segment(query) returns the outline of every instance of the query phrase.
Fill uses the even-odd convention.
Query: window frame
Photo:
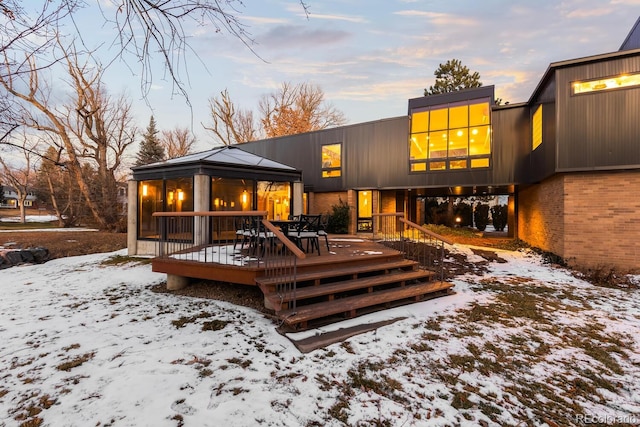
[[[484,97],[462,101],[417,108],[411,111],[411,122],[409,140],[409,173],[414,174],[420,173],[439,172],[485,169],[491,168],[492,164],[493,145],[491,111],[492,100],[488,97]],[[489,143],[488,153],[472,154],[472,130],[476,128],[480,129],[485,127]],[[466,109],[467,119],[457,120],[466,126],[451,128],[451,122],[452,109],[462,109]],[[487,121],[478,120],[473,115],[478,111],[474,108],[484,104],[488,107]],[[428,113],[426,125],[414,126],[412,115]],[[446,145],[442,147],[436,146],[431,141],[439,135],[446,135]],[[459,136],[462,142],[466,141],[466,146],[453,147],[455,136]],[[440,117],[443,110],[447,110],[446,128],[442,129],[444,118]],[[437,121],[435,125],[431,122],[435,115]],[[425,128],[428,130],[415,132],[418,128]],[[474,166],[480,163],[484,166]],[[458,135],[461,131],[463,135]]]
[[[337,178],[342,176],[342,142],[336,142],[338,143],[322,144],[321,147],[321,178]],[[335,146],[339,147],[339,162],[338,166],[332,166],[331,162],[327,163],[325,155],[325,147],[330,153],[331,151],[334,155],[336,151],[328,150],[328,147],[335,147]]]

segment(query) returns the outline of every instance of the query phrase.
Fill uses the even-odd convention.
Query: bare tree
[[[18,204],[20,212],[20,219],[22,223],[26,223],[26,201],[27,197],[32,190],[33,180],[35,173],[35,167],[40,158],[32,154],[36,151],[37,143],[30,142],[29,136],[23,132],[20,138],[23,149],[21,151],[22,157],[19,162],[19,165],[16,164],[12,165],[6,160],[6,156],[0,156],[0,166],[3,168],[0,171],[0,180],[10,185],[15,189],[18,199]]]
[[[142,92],[146,96],[151,87],[153,79],[151,58],[159,54],[163,61],[166,73],[174,84],[175,91],[188,98],[182,74],[186,69],[185,55],[197,55],[189,43],[188,35],[192,26],[212,26],[211,32],[227,34],[239,39],[250,51],[257,55],[252,46],[254,42],[238,16],[244,5],[243,0],[174,0],[168,1],[146,0],[113,0],[109,4],[116,7],[103,8],[101,0],[43,0],[39,2],[32,0],[26,6],[23,0],[1,0],[0,13],[7,23],[0,33],[0,54],[12,50],[27,54],[28,58],[47,51],[55,42],[56,35],[66,22],[65,30],[71,29],[73,33],[66,36],[83,38],[73,20],[75,13],[85,7],[99,7],[105,23],[113,25],[114,40],[104,40],[116,46],[116,56],[125,62],[139,64]],[[36,7],[39,3],[42,7],[37,14],[26,7]],[[301,7],[307,14],[308,6],[301,0]]]
[[[226,89],[220,93],[220,97],[213,97],[209,99],[209,105],[212,122],[210,125],[202,125],[208,130],[212,132],[218,141],[225,145],[230,145],[253,141],[259,138],[259,131],[256,127],[252,111],[237,108],[231,99]]]
[[[19,125],[47,133],[58,152],[64,153],[64,164],[71,175],[78,191],[82,196],[97,226],[103,229],[117,230],[122,226],[116,203],[115,172],[120,167],[125,149],[134,142],[135,132],[131,126],[130,105],[123,97],[115,101],[107,96],[100,82],[102,69],[98,66],[79,63],[77,52],[72,48],[64,48],[60,42],[59,47],[64,55],[73,95],[67,105],[57,105],[51,97],[51,88],[40,80],[41,74],[33,57],[27,61],[29,70],[28,79],[23,79],[24,74],[12,72],[12,65],[6,56],[3,66],[9,72],[0,74],[0,84],[19,104]],[[90,175],[87,170],[96,170]],[[90,180],[98,180],[97,185]]]
[[[196,140],[191,131],[187,128],[176,127],[174,130],[166,130],[161,132],[160,142],[164,146],[167,159],[171,159],[184,156],[190,153]]]
[[[326,103],[324,99],[324,92],[317,86],[306,83],[295,85],[284,82],[279,90],[268,95],[263,96],[259,102],[259,108],[261,116],[258,124],[263,127],[257,128],[251,111],[237,109],[226,90],[222,92],[220,97],[212,97],[209,101],[212,124],[204,128],[212,131],[216,138],[225,145],[231,145],[255,140],[264,137],[275,137],[303,133],[346,124],[346,119],[343,113],[331,105]]]
[[[259,103],[259,109],[261,113],[261,121],[266,137],[273,137],[303,133],[342,125],[346,123],[346,118],[342,112],[324,101],[324,93],[321,88],[313,84],[305,83],[294,85],[284,82],[278,91],[262,97]]]

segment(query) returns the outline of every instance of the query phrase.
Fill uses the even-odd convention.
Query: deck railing
[[[223,212],[157,212],[153,214],[157,221],[158,237],[156,255],[160,258],[170,258],[183,261],[203,263],[211,263],[239,267],[263,268],[266,277],[278,277],[277,293],[283,298],[291,300],[290,308],[295,308],[297,260],[305,258],[305,254],[273,224],[266,219],[267,211],[225,211]]]
[[[382,213],[373,215],[375,223],[373,239],[389,247],[401,251],[407,258],[418,262],[421,268],[432,270],[436,273],[436,280],[443,281],[445,273],[444,262],[445,253],[444,248],[445,243],[453,246],[454,242],[417,224],[405,219],[403,213]]]

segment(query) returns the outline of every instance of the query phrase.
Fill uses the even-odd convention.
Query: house
[[[19,202],[19,198],[16,190],[14,187],[3,185],[2,187],[4,195],[4,203],[0,204],[0,208],[9,208],[18,209],[20,205]],[[37,201],[37,197],[33,192],[29,192],[27,195],[24,203],[27,208],[34,207]]]
[[[302,134],[257,141],[135,169],[129,189],[130,248],[153,240],[158,233],[149,227],[149,212],[176,209],[175,200],[190,204],[187,209],[244,209],[244,200],[250,200],[254,209],[268,209],[271,217],[300,212],[325,213],[342,200],[351,208],[350,233],[369,232],[376,227],[375,214],[401,212],[408,221],[423,224],[427,201],[433,197],[500,196],[508,201],[508,234],[559,256],[571,264],[588,267],[640,268],[640,199],[635,196],[640,184],[640,18],[618,51],[551,63],[527,102],[496,105],[494,85],[408,100],[407,115]],[[217,158],[241,156],[256,155],[232,172]],[[257,206],[266,191],[271,195],[269,205]],[[262,171],[276,176],[267,179],[258,177]],[[220,178],[225,190],[213,189]],[[266,189],[264,182],[276,184]],[[260,162],[271,167],[260,169]]]
[[[543,250],[554,253],[572,264],[588,267],[640,268],[640,199],[634,196],[640,187],[640,28],[640,18],[617,52],[551,63],[527,102],[496,106],[493,86],[489,86],[408,100],[408,115],[308,133],[242,144],[243,149],[290,165],[304,172],[304,188],[310,212],[326,212],[341,199],[352,207],[351,233],[370,228],[372,213],[401,211],[411,221],[422,223],[426,197],[488,195],[508,196],[509,234]]]

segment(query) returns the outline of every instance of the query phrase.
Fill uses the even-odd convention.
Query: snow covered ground
[[[596,287],[572,276],[567,270],[544,264],[532,253],[499,251],[504,263],[487,263],[464,245],[456,249],[482,268],[455,280],[455,295],[393,309],[327,327],[323,331],[393,318],[405,318],[387,326],[302,355],[285,336],[278,334],[272,321],[256,311],[228,303],[153,292],[150,288],[166,278],[152,271],[148,263],[105,264],[126,251],[52,260],[45,264],[0,270],[0,426],[29,425],[69,426],[312,426],[370,425],[419,426],[584,425],[594,421],[609,424],[630,425],[640,423],[640,301],[638,291]],[[294,335],[298,339],[321,331],[311,331]]]

